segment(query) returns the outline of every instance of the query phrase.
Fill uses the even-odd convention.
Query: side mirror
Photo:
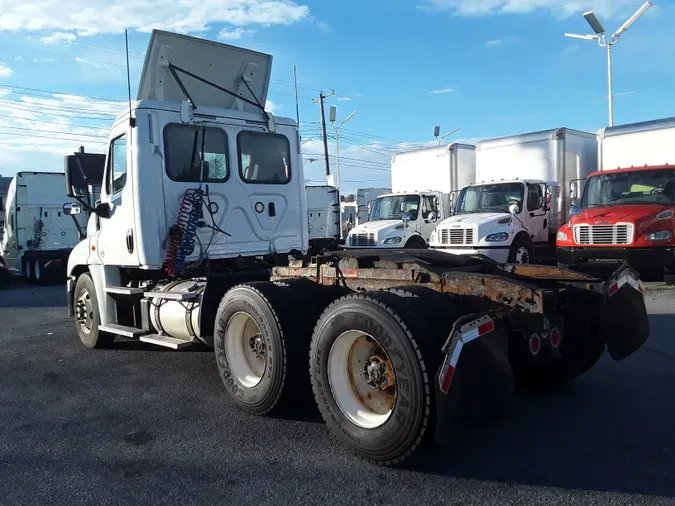
[[[409,226],[410,218],[409,214],[408,213],[404,213],[402,217],[402,220],[406,228],[407,227]]]
[[[570,207],[569,211],[569,215],[570,217],[580,213],[581,212],[581,208],[579,204],[577,203],[573,203]]]
[[[106,219],[111,217],[111,211],[110,207],[108,203],[100,203],[94,208],[94,213],[101,218],[105,218]]]
[[[514,215],[518,214],[519,210],[519,208],[518,204],[514,203],[509,206],[509,212],[513,215]]]
[[[429,213],[428,217],[428,221],[433,222],[437,221],[438,217],[436,213],[432,211],[432,212]]]
[[[65,203],[63,206],[63,214],[71,216],[78,215],[82,212],[81,204],[77,203]]]

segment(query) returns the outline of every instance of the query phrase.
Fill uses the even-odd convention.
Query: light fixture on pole
[[[336,186],[339,192],[340,186],[340,172],[339,149],[339,129],[343,127],[358,111],[356,110],[351,113],[341,122],[339,126],[336,125],[336,119],[337,111],[336,106],[331,106],[330,111],[330,122],[332,123],[335,130],[336,146]]]
[[[564,36],[572,38],[598,41],[599,45],[607,48],[608,70],[608,89],[609,111],[609,126],[613,126],[614,122],[613,102],[614,98],[612,82],[612,47],[616,44],[623,33],[631,27],[636,20],[644,14],[651,5],[651,1],[647,1],[615,32],[608,38],[604,27],[592,11],[582,14],[596,35],[583,35],[567,33]]]
[[[438,142],[439,147],[441,145],[443,140],[449,136],[455,133],[460,130],[460,128],[456,128],[453,130],[447,133],[442,136],[440,134],[440,125],[439,127],[438,125],[434,127],[434,136]]]

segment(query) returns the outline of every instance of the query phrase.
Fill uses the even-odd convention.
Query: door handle
[[[127,229],[126,236],[126,243],[127,249],[130,254],[133,253],[134,249],[133,230],[131,229]]]
[[[274,202],[269,202],[268,205],[268,213],[270,217],[275,217],[276,215],[276,210]]]

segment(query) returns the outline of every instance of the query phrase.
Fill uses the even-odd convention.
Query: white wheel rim
[[[357,330],[350,330],[340,335],[333,344],[329,352],[327,372],[331,392],[341,412],[352,422],[362,428],[372,429],[382,426],[391,416],[396,400],[396,378],[392,362],[380,344],[371,336]],[[368,382],[379,381],[377,388]]]
[[[522,264],[529,263],[529,252],[527,248],[523,246],[522,246],[520,247],[519,247],[516,253],[516,263]]]
[[[76,319],[79,326],[83,333],[87,335],[90,333],[93,327],[94,317],[94,309],[90,295],[87,289],[83,289],[80,294],[80,296],[76,302],[75,307]]]
[[[266,369],[266,355],[265,344],[258,325],[248,313],[238,312],[229,319],[225,331],[225,350],[227,361],[234,379],[245,388],[253,388],[261,382]]]

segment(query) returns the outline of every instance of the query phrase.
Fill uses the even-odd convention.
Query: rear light
[[[541,339],[539,335],[535,333],[530,336],[528,344],[529,344],[529,349],[531,354],[535,356],[540,352],[541,348]]]

